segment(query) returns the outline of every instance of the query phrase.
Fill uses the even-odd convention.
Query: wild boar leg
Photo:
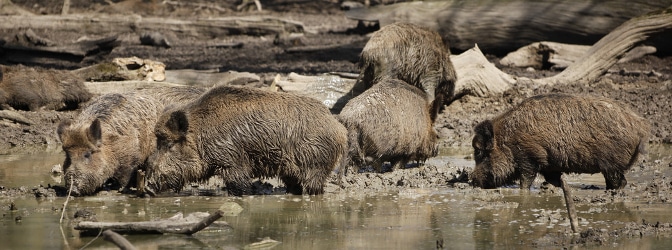
[[[536,169],[534,165],[525,161],[519,161],[518,164],[518,171],[520,171],[520,189],[524,189],[529,190],[531,187],[536,177],[537,173],[534,169]]]
[[[404,157],[400,157],[393,159],[391,162],[391,167],[390,171],[394,171],[396,169],[404,169],[406,166],[409,160],[408,158]]]
[[[288,177],[290,176],[285,176],[281,178],[281,179],[285,185],[286,189],[286,192],[289,193],[296,195],[301,195],[303,190],[302,186],[297,179],[298,178]]]
[[[230,195],[236,196],[240,196],[244,194],[249,193],[250,191],[251,184],[247,181],[242,181],[238,180],[240,181],[235,181],[227,182],[225,183],[227,191]]]
[[[561,179],[562,173],[560,172],[541,172],[542,176],[544,177],[545,181],[551,184],[556,187],[560,187],[561,185]]]

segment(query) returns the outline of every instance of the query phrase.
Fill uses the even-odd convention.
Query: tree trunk
[[[504,1],[492,0],[461,1],[457,0],[407,2],[366,8],[354,9],[346,12],[346,16],[352,19],[367,21],[379,21],[381,26],[396,22],[410,22],[436,29],[449,43],[451,48],[462,51],[472,48],[476,43],[485,53],[501,54],[509,52],[528,44],[540,41],[549,41],[572,44],[591,45],[616,27],[631,18],[672,5],[672,0],[657,0],[653,1],[635,0],[579,0],[510,0]],[[668,45],[667,50],[672,50]]]
[[[592,82],[605,73],[611,67],[628,51],[640,43],[646,40],[650,35],[672,29],[672,5],[665,9],[646,14],[642,16],[634,18],[624,23],[594,44],[577,62],[570,65],[562,72],[554,76],[547,78],[535,80],[536,83],[544,84],[567,83],[578,81]]]
[[[47,29],[57,31],[64,31],[79,32],[83,34],[128,33],[139,33],[161,31],[171,31],[183,34],[194,34],[200,37],[224,37],[231,34],[244,34],[257,35],[274,34],[286,32],[303,32],[303,23],[271,17],[258,16],[248,17],[221,17],[189,19],[188,20],[158,17],[142,17],[138,15],[97,15],[93,18],[89,15],[74,15],[49,15],[27,16],[0,16],[0,30],[15,30],[28,28],[37,29]]]
[[[509,53],[498,62],[502,65],[509,67],[519,67],[523,68],[530,67],[537,69],[549,69],[562,70],[581,58],[590,48],[590,46],[584,45],[565,44],[552,42],[536,42],[521,48],[513,52]],[[646,55],[655,53],[658,50],[652,46],[640,45],[627,52],[622,58],[618,60],[618,63],[626,62],[640,58]]]

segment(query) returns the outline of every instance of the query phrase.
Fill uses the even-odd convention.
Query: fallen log
[[[35,15],[33,13],[22,8],[18,6],[11,2],[11,0],[0,0],[0,15],[20,15],[31,16]]]
[[[345,14],[348,18],[365,21],[378,21],[381,27],[394,22],[409,22],[429,27],[438,31],[449,43],[451,48],[461,51],[469,49],[478,42],[480,48],[487,53],[504,54],[531,43],[541,41],[551,41],[572,44],[591,45],[615,28],[631,18],[672,5],[672,0],[645,1],[641,0],[615,0],[611,1],[591,0],[586,1],[542,0],[538,1],[522,0],[499,1],[495,0],[463,1],[455,0],[444,0],[440,1],[415,1],[348,10]],[[670,40],[660,39],[660,45],[668,44]],[[655,44],[659,49],[664,49]]]
[[[619,26],[592,46],[585,54],[574,63],[558,74],[551,77],[534,80],[536,84],[546,84],[567,83],[579,81],[593,82],[622,58],[625,53],[640,43],[646,40],[651,35],[672,29],[672,5],[664,9],[656,11],[631,19]]]
[[[176,6],[180,7],[187,6],[193,7],[195,9],[210,9],[223,13],[229,12],[230,10],[223,7],[218,6],[216,3],[198,3],[179,1],[174,1],[164,0],[162,3],[164,4]]]
[[[117,35],[98,39],[86,40],[76,42],[71,44],[47,46],[29,46],[24,44],[8,42],[0,46],[0,52],[1,60],[10,63],[44,63],[44,61],[59,61],[75,63],[79,63],[88,56],[92,56],[101,53],[108,53],[120,44]]]
[[[303,32],[304,28],[302,23],[285,19],[267,16],[225,17],[215,17],[186,19],[179,19],[160,17],[144,17],[137,15],[114,15],[96,14],[95,16],[74,14],[72,15],[61,15],[15,16],[0,16],[0,30],[13,30],[29,28],[36,29],[43,29],[67,32],[77,32],[81,34],[134,33],[142,34],[147,32],[168,31],[200,37],[206,37],[219,38],[234,34],[263,35],[290,32]]]
[[[127,92],[146,88],[159,87],[168,86],[166,87],[181,86],[185,86],[181,84],[172,83],[168,82],[154,82],[135,80],[129,81],[120,81],[98,82],[83,82],[88,91],[94,94],[101,94],[116,93]]]
[[[184,218],[181,212],[168,219],[153,221],[129,222],[104,222],[82,221],[77,223],[74,228],[84,235],[96,235],[99,231],[111,230],[123,234],[184,234],[191,235],[211,225],[220,218],[225,215],[236,215],[242,211],[242,207],[236,203],[232,202],[228,202],[211,214],[207,213],[192,213]],[[229,226],[224,221],[219,226]]]
[[[26,125],[32,125],[33,123],[32,121],[19,113],[15,111],[11,110],[0,110],[0,119],[5,119],[18,123]]]
[[[128,58],[115,58],[108,62],[104,62],[94,65],[74,70],[72,72],[87,81],[125,81],[129,80],[150,81],[163,81],[166,79],[165,70],[165,64],[161,62],[135,57],[130,57]]]
[[[465,95],[470,95],[479,97],[483,97],[500,94],[509,89],[516,82],[515,78],[499,70],[491,63],[487,59],[480,50],[478,46],[475,47],[459,55],[451,55],[451,59],[457,75],[457,80],[455,84],[455,99]]]
[[[588,51],[591,46],[558,43],[545,41],[533,43],[508,54],[499,61],[501,65],[509,67],[519,67],[523,68],[530,67],[537,69],[548,69],[563,70],[576,61]],[[656,52],[656,48],[652,46],[640,45],[628,51],[617,63],[624,63]]]
[[[219,70],[203,70],[183,69],[181,70],[170,70],[166,71],[166,81],[172,83],[203,87],[210,87],[223,84],[232,85],[243,85],[251,83],[261,83],[261,77],[255,74],[247,72],[237,72],[235,71],[219,72]]]
[[[276,79],[271,86],[279,86],[284,92],[291,92],[315,98],[331,109],[335,107],[338,111],[349,99],[341,98],[348,94],[355,84],[355,80],[343,78],[336,75],[331,75],[327,74],[318,76],[304,76],[291,72],[286,79]]]

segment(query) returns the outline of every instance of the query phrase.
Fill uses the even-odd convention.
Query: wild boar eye
[[[88,151],[86,152],[85,152],[83,156],[88,159],[91,157],[91,153],[92,152]]]

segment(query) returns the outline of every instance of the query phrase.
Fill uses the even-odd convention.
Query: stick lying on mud
[[[18,123],[26,125],[32,125],[33,123],[32,121],[28,119],[24,116],[17,112],[12,110],[0,110],[0,119],[5,119]]]
[[[83,235],[97,234],[101,230],[112,230],[121,234],[166,234],[166,233],[191,235],[209,226],[224,215],[238,213],[243,209],[236,203],[229,202],[221,207],[212,214],[204,213],[192,213],[184,218],[180,212],[171,218],[155,221],[127,222],[103,222],[81,221],[73,229],[80,230]],[[224,221],[223,224],[229,226]]]
[[[564,177],[566,175],[562,174],[560,180],[561,178],[561,185],[563,192],[570,222],[572,231],[574,233],[578,233],[578,224],[575,206],[571,195],[571,188],[567,183]]]

